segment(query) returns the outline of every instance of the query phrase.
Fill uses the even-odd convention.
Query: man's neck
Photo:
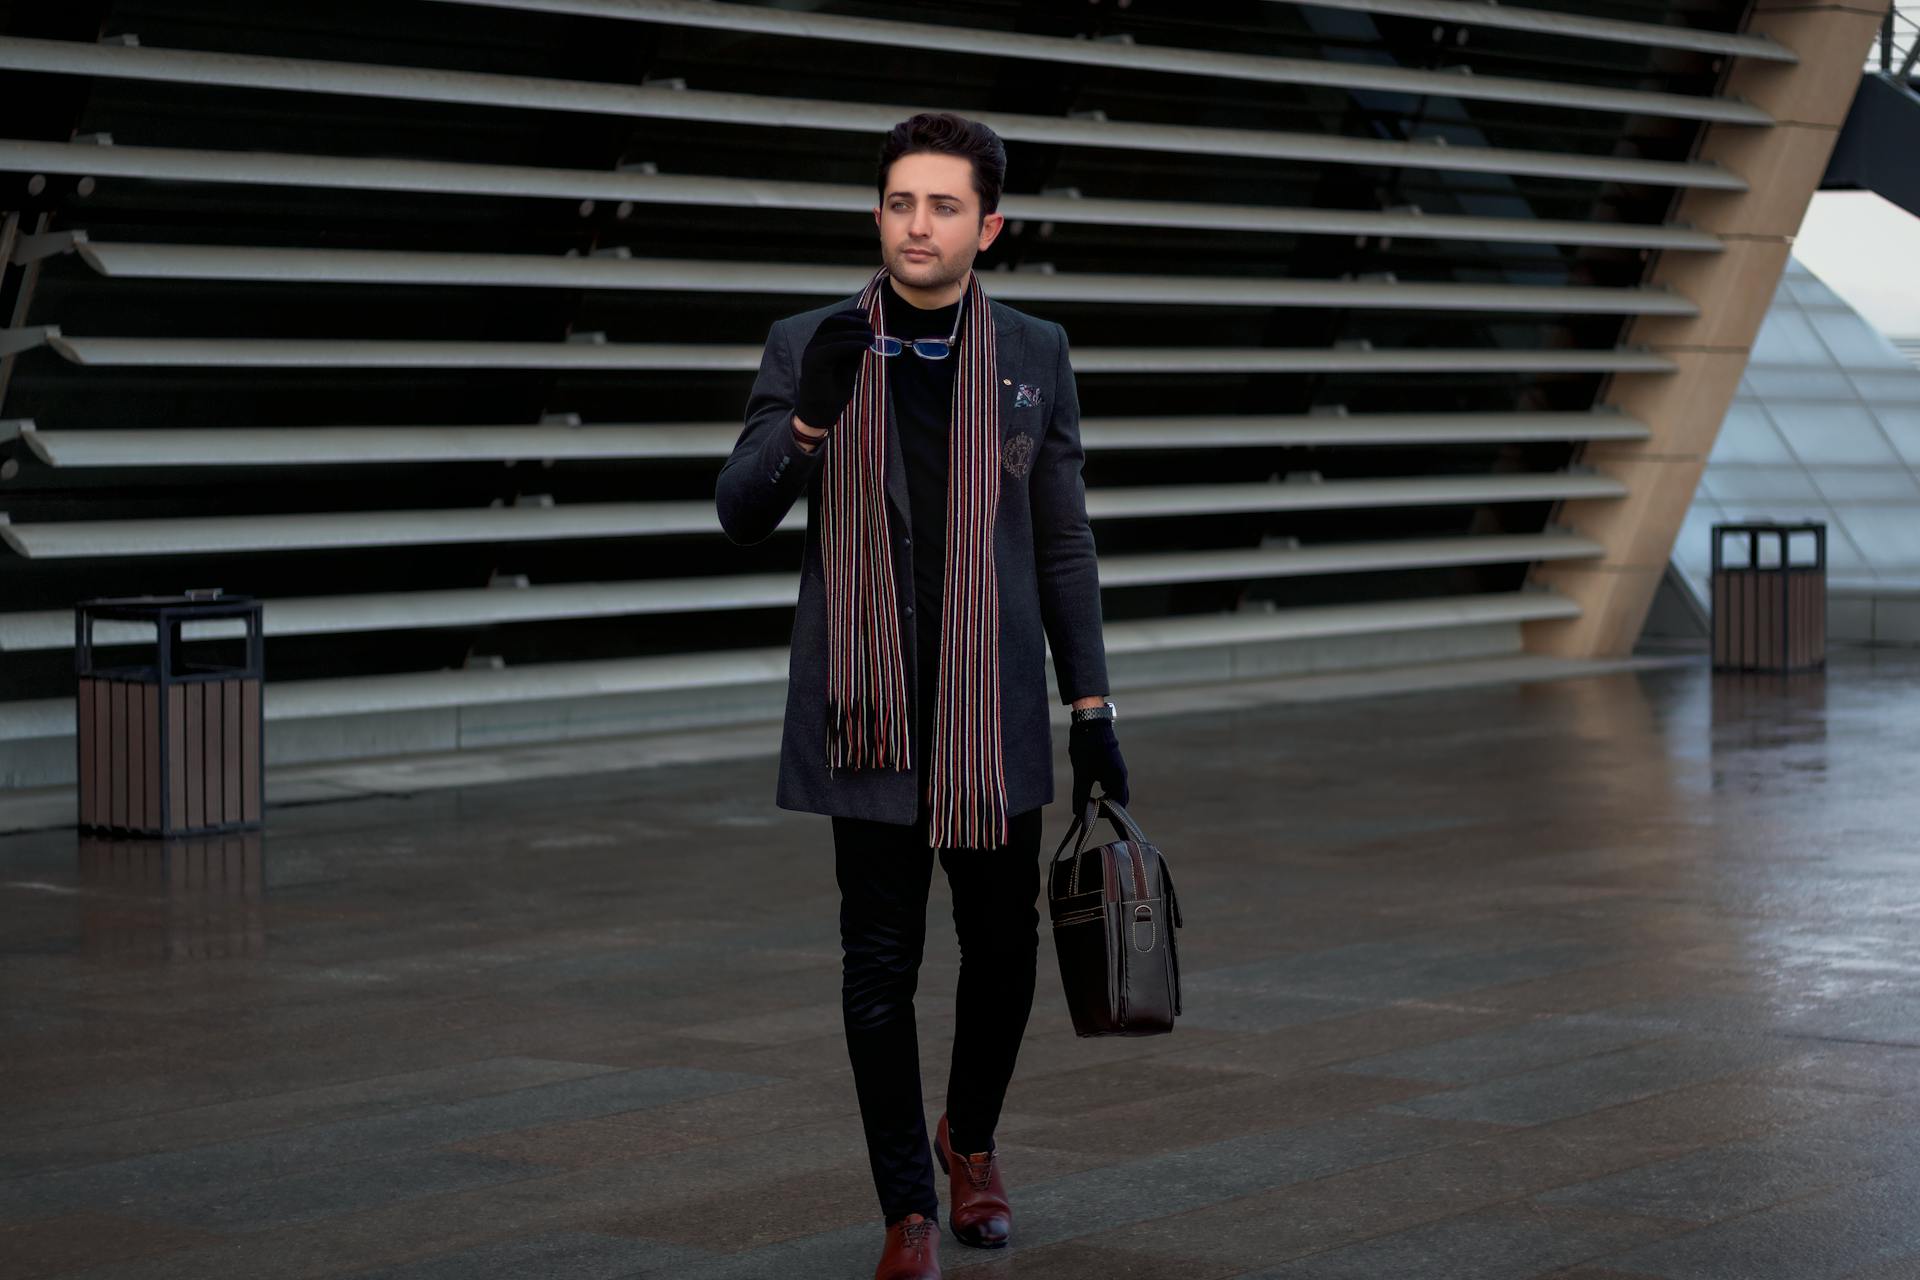
[[[922,310],[933,310],[951,305],[959,300],[966,290],[972,275],[970,267],[967,274],[958,281],[937,289],[924,289],[905,284],[889,274],[889,281],[896,294],[911,305]]]

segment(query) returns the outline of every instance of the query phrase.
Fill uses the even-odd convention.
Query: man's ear
[[[1004,226],[1005,220],[1003,215],[996,212],[984,216],[977,251],[985,251],[997,237]]]

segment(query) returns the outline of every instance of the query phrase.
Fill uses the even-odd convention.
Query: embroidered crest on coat
[[[1026,475],[1031,468],[1034,439],[1031,435],[1025,432],[1018,432],[1008,437],[1003,444],[1003,465],[1008,472],[1017,477]]]

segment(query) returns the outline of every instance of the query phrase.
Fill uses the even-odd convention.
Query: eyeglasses
[[[947,359],[957,342],[965,308],[964,303],[956,312],[954,330],[948,339],[926,338],[914,340],[898,338],[876,333],[868,347],[877,354],[888,357],[900,355],[904,349],[911,348],[917,356],[930,360]]]
[[[940,360],[948,357],[957,339],[957,330],[955,335],[947,339],[930,339],[908,340],[877,334],[870,343],[870,349],[879,355],[891,357],[901,354],[904,349],[911,348],[916,355],[929,360]]]

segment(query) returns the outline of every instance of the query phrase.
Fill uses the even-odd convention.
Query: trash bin
[[[1713,667],[1717,670],[1783,672],[1823,669],[1826,655],[1826,524],[1758,522],[1714,525],[1711,574]],[[1729,560],[1726,554],[1727,541],[1744,539],[1744,554]],[[1795,561],[1793,553],[1797,544],[1812,555]]]
[[[154,836],[200,835],[258,829],[262,824],[264,774],[262,605],[255,599],[207,591],[178,596],[109,598],[86,601],[76,607],[78,823],[84,829]],[[125,629],[98,644],[153,643],[152,652],[125,664],[99,661],[95,629],[100,623],[148,624],[130,637]],[[238,662],[213,660],[231,654],[234,640],[240,641]]]

